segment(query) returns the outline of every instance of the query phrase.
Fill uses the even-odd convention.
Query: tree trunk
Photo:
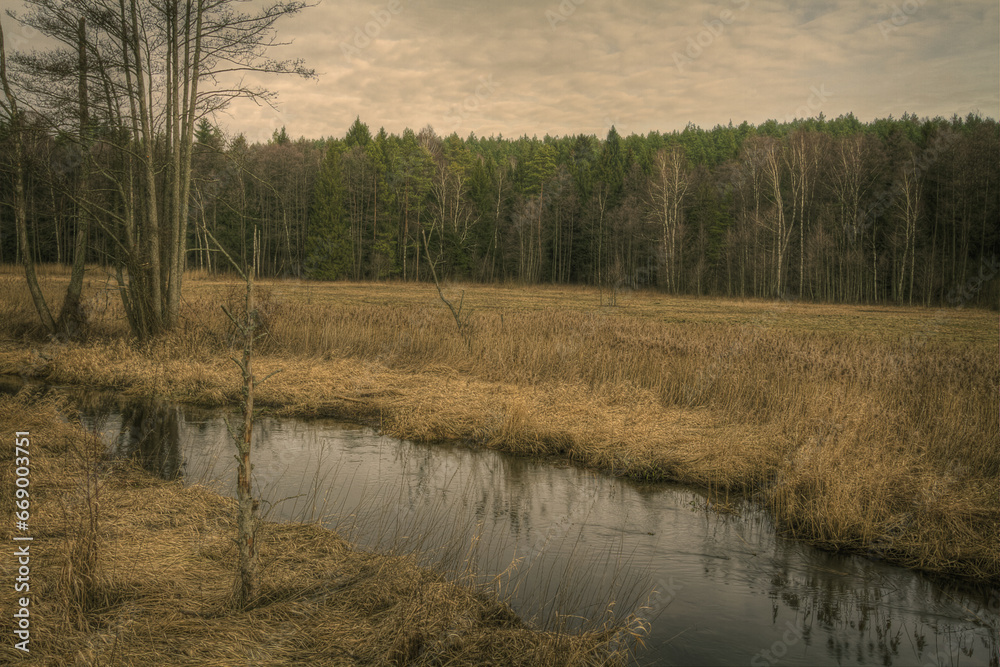
[[[157,200],[156,173],[154,162],[155,141],[147,96],[145,76],[142,65],[143,55],[140,47],[138,13],[136,0],[131,0],[131,49],[135,71],[136,97],[138,99],[142,171],[146,207],[145,219],[141,219],[139,228],[144,255],[138,263],[142,265],[130,267],[130,284],[135,276],[131,275],[133,268],[142,273],[145,292],[145,303],[140,306],[137,319],[141,329],[135,333],[142,337],[158,334],[163,328],[163,311],[159,214]],[[132,300],[135,304],[138,294],[133,293]]]
[[[87,66],[86,21],[80,17],[78,25],[78,55],[80,71],[79,80],[79,118],[81,161],[78,181],[79,193],[78,217],[71,278],[58,320],[58,327],[61,333],[69,338],[75,338],[86,320],[81,305],[81,297],[90,227],[87,209],[87,201],[89,182],[89,154],[90,144]]]
[[[238,527],[239,581],[237,604],[239,608],[246,608],[255,597],[257,578],[256,507],[252,492],[252,481],[251,448],[253,425],[254,386],[255,382],[252,366],[252,349],[256,325],[253,290],[254,266],[246,270],[246,295],[245,299],[246,315],[242,361],[243,383],[243,412],[244,422],[242,438],[238,441],[239,461],[237,486],[238,498]],[[254,256],[257,246],[255,232],[254,243]]]
[[[51,333],[56,333],[56,325],[37,280],[33,254],[30,246],[27,225],[27,208],[24,181],[23,135],[21,125],[21,120],[16,101],[12,93],[8,82],[2,26],[0,24],[0,81],[7,101],[14,151],[14,202],[15,222],[18,240],[18,247],[25,270],[26,279],[33,302],[44,327]]]

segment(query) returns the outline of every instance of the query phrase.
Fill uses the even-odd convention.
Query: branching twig
[[[251,447],[253,424],[254,393],[257,382],[253,374],[253,343],[257,326],[257,312],[254,305],[253,284],[254,266],[244,271],[231,257],[213,235],[206,230],[207,234],[246,282],[245,311],[246,322],[241,322],[222,304],[222,309],[242,335],[244,344],[242,358],[230,358],[240,370],[242,377],[242,406],[244,421],[242,433],[238,433],[227,422],[227,426],[237,445],[238,478],[237,483],[238,508],[237,517],[238,529],[239,573],[236,590],[238,608],[246,608],[253,602],[257,594],[257,573],[258,550],[256,542],[258,502],[253,497],[251,479],[252,470],[251,457]],[[254,258],[257,250],[257,236],[255,231],[254,238]],[[271,372],[265,380],[275,374]]]
[[[464,303],[464,290],[462,290],[457,310],[452,302],[446,298],[441,288],[436,272],[435,266],[436,262],[430,257],[429,246],[425,230],[421,229],[421,233],[424,241],[424,248],[431,271],[434,282],[440,299],[449,309],[455,321],[459,332],[471,354],[472,349],[471,340],[471,332],[468,326],[468,312],[464,320],[461,316]]]

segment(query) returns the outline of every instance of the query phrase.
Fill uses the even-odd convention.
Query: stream
[[[643,484],[555,461],[525,458],[457,444],[418,444],[379,435],[371,429],[329,420],[262,417],[255,426],[253,445],[254,481],[267,519],[319,521],[365,548],[413,552],[424,562],[457,573],[473,571],[481,581],[497,584],[520,615],[549,627],[580,627],[582,618],[602,620],[610,600],[620,615],[636,610],[650,629],[637,660],[644,665],[843,665],[998,666],[999,591],[923,575],[870,558],[829,553],[778,535],[766,513],[752,503],[738,503],[731,514],[708,511],[706,492],[675,484]],[[136,457],[146,469],[161,477],[206,485],[225,494],[235,494],[235,449],[225,422],[242,423],[236,414],[159,402],[121,403],[107,397],[93,399],[80,411],[85,425],[101,432],[116,455]]]

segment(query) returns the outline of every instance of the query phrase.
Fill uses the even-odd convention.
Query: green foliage
[[[351,266],[351,242],[348,225],[345,219],[343,202],[344,190],[340,172],[340,164],[343,145],[333,140],[329,146],[320,168],[315,187],[312,211],[310,217],[310,228],[307,240],[306,271],[309,277],[330,280],[348,276]]]
[[[195,130],[195,139],[196,143],[205,146],[221,146],[222,143],[221,132],[206,119],[202,118],[199,122]]]
[[[356,117],[356,119],[349,129],[344,140],[344,144],[347,149],[356,146],[364,148],[368,146],[372,139],[370,131],[367,125],[360,121],[360,117]]]
[[[290,139],[287,133],[285,125],[278,130],[276,129],[273,133],[270,143],[278,145],[286,145],[290,143]]]
[[[639,286],[656,284],[663,267],[665,242],[652,208],[655,155],[676,149],[684,156],[677,219],[676,291],[754,296],[790,293],[825,300],[942,303],[973,286],[976,300],[993,298],[997,278],[977,284],[978,276],[994,276],[991,259],[1000,255],[1000,166],[994,156],[1000,137],[998,121],[977,116],[921,119],[911,114],[866,122],[847,116],[719,125],[707,130],[691,124],[680,131],[622,136],[613,126],[603,138],[592,135],[529,137],[437,136],[430,127],[393,136],[381,128],[374,134],[358,116],[340,141],[291,140],[283,127],[264,144],[251,144],[241,135],[227,143],[207,120],[197,125],[192,192],[197,213],[188,232],[197,266],[213,265],[203,240],[205,227],[236,257],[245,257],[255,227],[262,233],[263,272],[300,271],[320,279],[428,279],[424,233],[439,275],[450,279],[576,282]],[[41,261],[51,261],[55,226],[62,225],[62,254],[66,257],[66,224],[44,188],[47,176],[40,161],[30,176]],[[907,219],[899,186],[908,165],[917,164],[914,207]],[[3,233],[0,253],[14,257],[13,234]],[[10,179],[0,172],[0,204],[10,197]],[[67,146],[56,136],[45,149],[58,156]],[[796,159],[793,147],[806,146],[806,154]]]

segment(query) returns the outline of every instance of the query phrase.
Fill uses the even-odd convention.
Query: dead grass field
[[[235,579],[235,502],[202,488],[161,481],[126,463],[108,464],[97,438],[61,418],[65,406],[50,398],[39,401],[23,392],[17,396],[0,396],[0,453],[5,461],[14,461],[13,431],[31,432],[30,585],[31,653],[23,655],[9,640],[0,645],[0,663],[47,665],[235,665],[239,664],[356,665],[623,665],[626,651],[609,647],[627,628],[608,615],[597,629],[575,633],[542,632],[523,623],[496,595],[479,585],[452,582],[440,573],[416,566],[414,557],[364,553],[318,525],[264,523],[258,535],[262,568],[260,598],[249,610],[235,610],[231,602]],[[6,612],[0,626],[6,637],[13,637],[13,617],[20,594],[9,585],[0,590],[0,604]],[[0,509],[5,517],[13,516],[14,468],[0,467]],[[9,554],[0,563],[2,580],[13,583],[18,561]],[[12,543],[13,520],[0,527],[1,538]]]
[[[849,306],[671,297],[654,292],[619,293],[616,307],[605,306],[596,288],[451,286],[445,292],[457,299],[463,291],[471,335],[467,346],[432,285],[325,283],[262,280],[260,310],[267,328],[257,365],[259,375],[283,369],[257,392],[259,404],[285,414],[333,416],[372,423],[395,436],[422,440],[465,439],[512,452],[557,456],[642,479],[671,479],[754,496],[767,505],[784,531],[827,548],[864,553],[911,567],[987,580],[1000,580],[1000,449],[996,313],[976,310]],[[0,274],[0,372],[213,405],[237,403],[238,377],[228,357],[233,330],[218,305],[238,306],[240,294],[235,281],[195,275],[187,278],[181,330],[146,344],[130,343],[112,281],[94,268],[87,286],[91,323],[86,341],[70,344],[42,342],[21,276],[9,267]],[[44,276],[47,291],[55,296],[66,275],[57,269]]]

